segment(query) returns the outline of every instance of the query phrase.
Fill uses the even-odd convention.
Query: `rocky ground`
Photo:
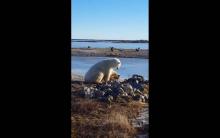
[[[118,49],[114,48],[112,51],[111,48],[72,48],[71,51],[72,56],[90,56],[113,57],[131,58],[148,58],[148,50],[144,49]]]
[[[98,84],[85,83],[81,77],[82,80],[72,80],[72,103],[71,114],[72,124],[72,138],[79,137],[116,137],[120,138],[129,137],[133,138],[138,137],[148,138],[148,105],[149,83],[146,79],[145,81],[142,76],[137,75],[133,75],[133,77],[122,81],[112,80],[106,83]]]

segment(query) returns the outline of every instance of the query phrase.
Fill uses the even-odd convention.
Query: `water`
[[[108,48],[112,47],[122,49],[134,49],[139,48],[144,49],[148,49],[149,47],[148,43],[120,43],[104,42],[72,42],[71,45],[72,48],[87,48],[89,46],[92,48]]]
[[[133,74],[136,74],[141,75],[146,79],[148,80],[148,59],[132,58],[119,58],[122,64],[121,68],[117,71],[120,75],[121,78],[127,78],[132,77]],[[84,76],[85,74],[91,66],[100,61],[104,59],[106,59],[109,57],[82,57],[72,56],[71,59],[71,69],[72,73],[77,73],[75,74],[83,75]]]

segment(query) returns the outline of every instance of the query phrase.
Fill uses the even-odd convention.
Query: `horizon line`
[[[139,40],[150,41],[146,39],[98,39],[84,38],[71,38],[72,41],[72,39],[81,40],[131,40],[136,41],[134,40]]]

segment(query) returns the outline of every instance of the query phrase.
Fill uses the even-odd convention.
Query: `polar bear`
[[[109,59],[103,60],[97,63],[91,67],[88,71],[85,76],[85,82],[101,83],[102,81],[106,82],[110,80],[111,76],[117,75],[117,71],[116,73],[113,69],[115,68],[119,69],[121,65],[121,63],[119,59],[117,58],[113,58]]]

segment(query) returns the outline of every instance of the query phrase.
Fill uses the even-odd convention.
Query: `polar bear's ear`
[[[114,58],[115,61],[119,64],[121,64],[120,60],[118,58]]]
[[[121,63],[119,61],[117,68],[118,70],[121,66]]]
[[[119,62],[118,66],[120,69],[121,65],[121,62]]]

